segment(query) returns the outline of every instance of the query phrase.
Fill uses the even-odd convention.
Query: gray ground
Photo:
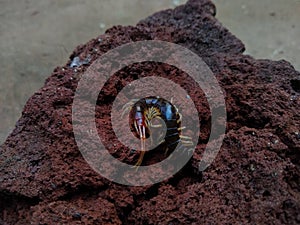
[[[1,118],[0,129],[0,143],[4,141],[6,137],[13,128],[15,123],[19,117],[26,100],[37,90],[41,87],[45,79],[56,66],[65,64],[69,55],[76,46],[104,32],[106,28],[116,25],[133,25],[141,19],[159,10],[169,8],[186,1],[183,0],[89,0],[0,0],[0,114]],[[300,0],[214,0],[217,6],[217,16],[222,23],[246,44],[247,53],[259,58],[267,58],[276,60],[285,59],[289,61],[300,71],[300,23]]]

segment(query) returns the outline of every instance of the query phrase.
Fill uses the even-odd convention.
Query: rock
[[[234,36],[215,19],[215,6],[208,0],[190,0],[187,4],[157,13],[140,22],[135,26],[116,26],[108,29],[106,33],[75,49],[67,65],[56,68],[43,87],[29,99],[14,130],[0,149],[0,223],[5,224],[248,224],[285,224],[299,224],[300,200],[300,173],[299,169],[300,145],[300,94],[299,90],[300,74],[286,61],[257,60],[242,54],[245,48],[242,42]],[[199,144],[190,162],[175,176],[161,183],[144,187],[133,187],[118,185],[100,176],[84,160],[76,145],[72,129],[72,102],[79,79],[89,66],[85,63],[75,68],[69,67],[75,57],[88,58],[90,64],[107,51],[123,44],[142,40],[162,40],[182,45],[200,55],[215,74],[225,94],[228,119],[226,134],[223,145],[217,157],[211,166],[200,175],[198,171],[198,163],[209,134],[209,117],[205,108],[206,101],[192,85],[184,84],[194,102],[202,119],[203,129],[199,138]],[[141,65],[137,64],[130,67],[131,74],[121,71],[108,83],[103,96],[98,99],[102,111],[96,113],[96,120],[102,114],[108,113],[111,101],[121,89],[123,84],[133,79],[130,74],[140,77]],[[166,77],[170,74],[179,82],[185,77],[178,69],[165,65],[159,65],[160,75]],[[114,140],[114,134],[100,127],[99,133],[106,139]],[[120,157],[127,153],[120,151],[121,147],[118,143],[110,147]],[[145,66],[150,76],[153,71],[149,62]],[[109,118],[104,117],[102,123],[107,124]]]

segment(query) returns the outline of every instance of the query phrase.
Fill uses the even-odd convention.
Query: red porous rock
[[[29,99],[15,128],[0,149],[0,224],[6,225],[21,224],[164,224],[168,225],[185,224],[300,224],[300,169],[299,164],[300,150],[300,75],[287,61],[258,60],[243,54],[245,48],[242,42],[234,36],[215,19],[216,7],[208,0],[190,0],[186,4],[171,10],[161,11],[141,21],[135,26],[116,26],[109,29],[102,35],[76,48],[65,66],[56,68],[43,87]],[[109,113],[113,99],[126,84],[142,77],[155,75],[168,78],[180,84],[189,94],[199,112],[201,127],[198,145],[192,158],[182,170],[171,178],[160,183],[143,187],[133,187],[116,184],[96,173],[83,158],[75,142],[72,124],[72,104],[77,85],[82,75],[96,59],[108,51],[124,44],[144,40],[161,40],[178,44],[191,50],[202,58],[214,73],[225,95],[227,114],[227,128],[222,147],[213,163],[202,174],[198,170],[198,164],[210,132],[210,118],[205,97],[199,88],[194,85],[183,72],[169,65],[150,62],[132,65],[121,70],[109,80],[97,102],[96,120],[99,132],[103,139],[113,141],[109,147],[114,156],[131,163],[138,157],[134,153],[130,158],[128,150],[118,142],[110,126]],[[75,57],[87,60],[76,68],[69,66]],[[149,160],[156,160],[154,154]]]

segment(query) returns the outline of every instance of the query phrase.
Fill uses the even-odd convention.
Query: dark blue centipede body
[[[165,123],[167,129],[166,134],[164,138],[164,142],[167,146],[168,150],[172,150],[176,148],[177,144],[180,143],[181,125],[181,117],[176,107],[170,102],[162,98],[158,97],[151,97],[153,96],[141,99],[135,103],[132,107],[130,114],[130,120],[131,120],[130,124],[133,131],[134,131],[135,122],[137,126],[142,125],[146,128],[146,137],[150,137],[150,131],[149,127],[151,126],[151,120],[155,118],[161,118]],[[138,137],[138,133],[134,134]]]

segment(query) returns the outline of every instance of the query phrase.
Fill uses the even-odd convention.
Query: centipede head
[[[145,117],[142,107],[138,105],[134,105],[130,113],[130,123],[131,129],[137,138],[139,138],[141,142],[141,153],[139,158],[135,166],[136,167],[138,168],[142,163],[143,159],[146,149],[146,140],[150,135],[150,133],[146,118]]]
[[[150,131],[147,123],[144,114],[141,109],[140,106],[136,106],[135,108],[134,106],[130,114],[130,123],[131,129],[137,138],[145,140],[146,139],[150,136]]]

